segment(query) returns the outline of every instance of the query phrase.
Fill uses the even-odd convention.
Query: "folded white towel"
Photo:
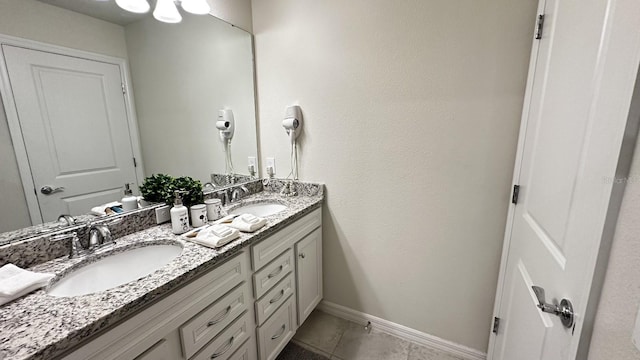
[[[121,203],[116,201],[117,202],[112,202],[98,206],[94,207],[91,209],[91,213],[99,216],[106,215],[106,209],[112,207],[116,206],[120,206],[121,208],[122,204]]]
[[[243,232],[254,232],[259,229],[266,225],[267,221],[263,218],[257,217],[253,215],[249,214],[242,214],[234,219],[231,223],[230,226],[235,228]]]
[[[189,240],[204,246],[215,248],[221,247],[227,244],[240,236],[238,229],[233,229],[225,225],[213,225],[198,232],[197,236],[193,238],[186,238]]]
[[[46,285],[55,275],[46,273],[37,273],[22,269],[12,264],[6,264],[0,268],[0,305],[4,304],[13,300],[21,297],[37,289]]]

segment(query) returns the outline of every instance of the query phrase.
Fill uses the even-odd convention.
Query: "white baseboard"
[[[456,356],[469,360],[485,360],[487,355],[486,353],[416,330],[372,315],[361,312],[330,302],[324,300],[316,307],[323,312],[354,322],[366,324],[367,320],[371,322],[373,328],[411,342],[428,347]]]

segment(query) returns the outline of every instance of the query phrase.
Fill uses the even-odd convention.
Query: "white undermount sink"
[[[64,276],[50,288],[47,291],[49,295],[60,297],[67,297],[84,295],[113,288],[141,278],[152,273],[167,264],[180,255],[183,249],[181,244],[177,242],[169,244],[157,244],[133,248],[106,256],[96,261],[83,266]]]
[[[244,205],[234,209],[229,212],[230,215],[249,214],[260,217],[264,217],[272,215],[287,209],[287,206],[274,202],[265,202],[263,203],[256,203]]]

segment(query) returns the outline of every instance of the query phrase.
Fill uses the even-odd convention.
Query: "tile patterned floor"
[[[293,342],[300,346],[330,359],[343,360],[461,360],[460,358],[447,354],[441,353],[436,350],[424,347],[379,331],[374,328],[371,332],[367,332],[361,324],[356,324],[316,310],[309,317],[299,329],[294,337]]]

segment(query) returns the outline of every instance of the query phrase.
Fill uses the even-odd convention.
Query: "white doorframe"
[[[130,85],[131,79],[127,60],[120,58],[49,44],[32,40],[0,34],[0,45],[10,45],[23,48],[96,61],[119,66],[121,78],[126,90],[124,95],[130,139],[133,151],[133,155],[138,163],[135,169],[138,184],[143,180],[144,172],[136,113],[134,104],[133,93]],[[17,161],[19,171],[32,224],[42,223],[42,218],[36,194],[34,192],[35,186],[32,177],[25,144],[23,140],[18,114],[10,84],[8,72],[4,54],[0,58],[0,95],[3,101],[9,129]]]
[[[635,143],[638,137],[638,123],[640,119],[631,119],[629,112],[633,105],[640,113],[640,83],[640,74],[638,65],[640,64],[640,38],[637,34],[637,12],[640,8],[633,0],[617,0],[609,7],[607,16],[613,18],[605,35],[609,41],[599,54],[597,74],[601,86],[598,90],[597,102],[620,105],[598,110],[590,116],[614,118],[624,117],[627,123],[615,174],[616,178],[628,177]],[[593,324],[608,262],[608,255],[612,242],[625,184],[624,182],[612,182],[611,194],[606,212],[606,217],[597,255],[592,259],[594,269],[590,291],[582,298],[574,300],[585,303],[586,313],[577,315],[585,320],[577,351],[577,359],[586,359],[590,343]],[[531,103],[531,94],[538,53],[539,42],[533,41],[517,149],[512,184],[518,184],[520,180],[520,173],[529,111]],[[510,203],[508,212],[494,305],[493,314],[498,314],[502,300],[502,295],[506,273],[506,261],[511,243],[511,236],[515,210],[515,206]],[[496,336],[491,333],[488,349],[488,359],[492,359]],[[543,13],[545,0],[540,0],[536,15]],[[626,89],[617,88],[622,79],[629,79]],[[494,326],[492,316],[489,331]],[[602,43],[605,39],[593,39]],[[619,56],[625,53],[629,56]]]

